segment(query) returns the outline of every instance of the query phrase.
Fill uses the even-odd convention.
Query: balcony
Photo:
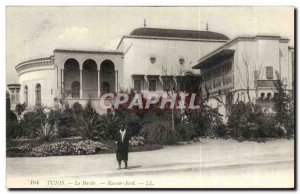
[[[115,102],[115,98],[110,98],[108,97],[104,99],[100,99],[100,97],[97,97],[98,90],[82,90],[82,98],[80,98],[80,91],[78,90],[64,90],[64,93],[67,103],[71,106],[75,103],[77,102],[83,106],[86,106],[87,102],[90,100],[91,103],[93,107],[96,111],[97,112],[101,114],[104,113],[106,113],[107,110],[105,108],[101,107],[101,100],[104,105],[109,106],[113,105]]]
[[[101,98],[99,97],[98,96],[98,91],[96,90],[82,90],[82,98],[85,99],[92,98],[90,99]],[[73,98],[80,98],[80,91],[78,90],[64,90],[65,97],[68,99]]]
[[[276,80],[256,80],[254,81],[255,87],[256,88],[274,88],[276,87],[275,83],[276,85]]]

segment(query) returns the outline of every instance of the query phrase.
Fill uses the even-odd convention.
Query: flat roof
[[[139,39],[145,39],[162,40],[170,40],[185,41],[202,42],[227,42],[230,40],[213,39],[199,39],[187,38],[171,37],[165,37],[151,36],[147,36],[131,35],[124,35],[126,36],[122,36],[122,37],[118,44],[117,49],[119,48],[124,38]]]
[[[262,35],[259,35],[255,36],[240,36],[233,39],[229,41],[223,45],[222,45],[214,50],[203,57],[199,59],[197,65],[196,65],[191,68],[195,69],[199,69],[200,66],[198,65],[207,59],[214,55],[233,44],[234,44],[238,41],[243,41],[241,40],[250,41],[254,41],[259,39],[263,39],[274,40],[284,41],[288,42],[289,40],[288,38],[284,38],[280,36]]]
[[[54,52],[68,52],[83,53],[100,53],[104,54],[102,53],[109,54],[123,54],[123,52],[122,51],[114,50],[93,50],[77,49],[71,49],[61,48],[57,48],[59,49],[55,49]]]
[[[20,87],[20,84],[7,84],[7,87]]]

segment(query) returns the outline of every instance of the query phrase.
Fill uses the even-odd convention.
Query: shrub
[[[94,141],[90,140],[84,140],[86,141],[82,141],[75,143],[72,144],[74,151],[75,155],[87,155],[94,154],[98,152],[103,150],[107,150],[108,148],[107,146],[99,142]]]
[[[25,144],[21,146],[16,146],[7,148],[7,152],[19,152],[24,153],[30,151],[31,151],[32,148],[30,144],[28,143]]]
[[[121,124],[125,124],[126,125],[128,130],[132,136],[134,136],[138,135],[141,130],[142,126],[140,123],[141,121],[140,117],[134,112],[130,112],[129,110],[124,109],[117,109],[113,115],[110,111],[106,115],[101,115],[98,117],[97,124],[97,130],[99,138],[107,140],[110,139],[110,140],[115,139],[115,135],[116,135],[120,128],[119,128]]]
[[[48,141],[54,137],[55,133],[55,131],[53,125],[51,125],[47,123],[43,124],[45,125],[39,127],[35,130],[37,137],[39,140]]]
[[[274,106],[276,113],[275,118],[278,128],[282,129],[288,137],[290,137],[294,136],[294,126],[295,128],[294,121],[294,91],[291,92],[291,95],[288,95],[286,91],[285,92],[286,86],[284,83],[280,78],[280,74],[276,71],[277,79],[275,82],[276,89],[277,94],[275,98],[274,99]]]
[[[272,115],[261,115],[259,119],[257,119],[257,123],[256,123],[258,130],[259,131],[255,134],[254,138],[274,138],[283,137],[284,135],[284,131],[277,126],[276,125],[276,117],[275,117]]]
[[[72,117],[74,121],[74,126],[75,126],[77,130],[76,131],[77,134],[85,139],[92,139],[98,136],[98,120],[99,116],[96,112],[91,105],[91,101],[89,99],[89,101],[83,110],[82,107],[80,104],[74,103],[73,106],[73,110]]]
[[[6,132],[7,138],[15,138],[20,137],[24,135],[23,130],[23,129],[20,125],[16,120],[7,120],[6,123]]]
[[[232,104],[230,107],[230,111],[228,115],[228,126],[232,131],[231,135],[237,139],[252,139],[274,137],[282,137],[284,133],[283,134],[283,130],[276,126],[276,117],[271,115],[267,115],[263,113],[261,107],[249,103],[239,102],[236,104]]]
[[[17,115],[20,117],[22,114],[26,109],[26,105],[27,104],[23,103],[24,104],[18,103],[15,108]]]
[[[57,136],[63,138],[74,136],[76,134],[74,128],[74,121],[72,116],[73,112],[73,109],[68,106],[68,104],[66,104],[63,110],[58,108],[50,111],[48,119],[49,123],[57,128]]]
[[[232,104],[230,108],[230,111],[228,117],[228,127],[233,130],[232,131],[231,135],[235,138],[244,138],[248,139],[252,137],[255,132],[256,134],[257,128],[255,122],[256,117],[255,115],[251,115],[252,109],[252,105],[248,103],[245,103],[240,101],[236,104]],[[251,117],[252,119],[249,118]]]
[[[146,138],[148,143],[154,144],[173,145],[177,143],[176,132],[177,131],[172,130],[171,124],[170,120],[161,119],[157,119],[156,122],[152,122],[148,124],[145,125],[144,128],[146,132]]]
[[[133,146],[140,146],[144,145],[145,140],[143,136],[133,136],[129,141],[130,145]]]
[[[115,117],[111,114],[107,114],[103,115],[100,115],[98,122],[98,126],[97,130],[99,138],[102,139],[109,140],[115,139],[115,135],[119,129],[120,121],[121,120],[117,117]]]
[[[218,111],[217,109],[214,109],[210,107],[205,103],[203,102],[198,110],[186,110],[184,117],[185,119],[180,122],[178,126],[177,131],[182,138],[182,140],[188,140],[199,137],[203,136],[218,137],[223,137],[227,135],[227,129],[223,122],[222,117],[222,116]]]
[[[63,142],[47,144],[44,144],[40,146],[33,148],[30,154],[32,156],[38,157],[53,156],[75,155],[89,155],[97,153],[98,151],[107,150],[108,148],[109,147],[99,142],[94,141],[90,140],[85,140],[75,143]]]
[[[193,122],[191,122],[189,118],[185,118],[177,125],[176,126],[177,139],[183,141],[187,141],[192,139],[196,137],[197,136],[195,130],[195,125],[194,127]]]
[[[9,93],[6,93],[6,135],[7,139],[11,138],[15,138],[22,135],[22,130],[20,126],[17,121],[17,116],[9,109],[11,108],[10,103],[10,98]]]
[[[30,110],[24,114],[23,118],[21,119],[20,124],[21,125],[23,130],[23,134],[28,137],[37,137],[37,135],[36,130],[39,129],[46,124],[47,120],[47,116],[44,110],[44,107],[42,106],[37,106],[32,109],[34,110]]]
[[[43,144],[40,146],[33,148],[30,154],[32,156],[38,157],[51,156],[56,156],[71,155],[72,151],[71,146],[71,144],[66,142],[58,142],[60,143],[44,144]]]

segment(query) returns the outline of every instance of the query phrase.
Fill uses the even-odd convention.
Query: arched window
[[[35,102],[36,106],[37,106],[42,104],[41,97],[41,86],[38,82],[38,85],[37,83],[35,88],[36,98],[36,104]]]
[[[28,104],[28,87],[29,86],[25,85],[24,90],[24,101],[27,106]]]
[[[80,82],[76,81],[74,81],[73,83],[72,81],[71,88],[71,92],[72,98],[79,98],[80,96]]]

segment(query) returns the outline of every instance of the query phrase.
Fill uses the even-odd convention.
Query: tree
[[[20,120],[20,124],[22,127],[24,131],[24,135],[25,135],[28,137],[35,137],[37,136],[37,132],[36,131],[44,126],[46,126],[45,125],[47,121],[47,115],[44,110],[44,107],[40,105],[39,105],[30,110],[29,110],[24,114],[22,119]]]
[[[78,103],[74,103],[73,106],[73,110],[72,116],[74,120],[74,124],[77,129],[78,134],[85,139],[93,139],[97,136],[98,132],[97,131],[98,125],[97,121],[98,121],[99,114],[95,111],[91,104],[91,100],[89,100],[86,106],[83,109],[82,106]]]
[[[285,132],[289,137],[293,135],[294,131],[294,106],[293,91],[290,96],[287,94],[285,90],[286,86],[280,78],[280,75],[277,71],[276,74],[277,80],[275,81],[275,85],[277,92],[276,97],[274,97],[274,108],[276,112],[276,114],[275,119],[277,123],[279,128],[285,131]]]
[[[16,109],[15,109],[17,113],[18,117],[18,119],[19,121],[22,114],[26,109],[26,105],[24,102],[23,104],[19,103],[16,105]]]
[[[196,74],[195,74],[191,71],[183,71],[182,68],[184,67],[179,67],[179,68],[174,65],[168,66],[164,63],[161,68],[162,68],[162,75],[167,78],[165,78],[164,89],[170,99],[175,93],[179,96],[180,92],[184,92],[200,94],[201,92],[201,82],[200,75]],[[171,108],[171,114],[172,130],[175,131],[175,124],[174,109],[176,105],[175,103],[175,106]],[[180,98],[176,100],[177,104],[180,99]],[[196,100],[200,100],[201,96]]]
[[[238,73],[239,77],[238,82],[243,85],[242,86],[246,88],[247,98],[248,96],[248,101],[251,105],[252,101],[251,98],[250,91],[252,87],[255,89],[256,94],[256,98],[257,100],[258,90],[258,86],[257,84],[253,84],[253,80],[255,79],[259,79],[261,75],[262,64],[258,65],[258,68],[255,62],[252,66],[250,63],[248,59],[249,58],[244,55],[242,55],[242,59],[243,63],[241,64],[245,72],[242,72],[240,68],[240,64],[237,64],[236,66]],[[253,68],[250,67],[254,66],[253,67]]]
[[[20,125],[19,127],[17,120],[17,116],[9,109],[11,108],[10,97],[9,93],[7,91],[6,96],[6,134],[8,138],[6,139],[12,138],[10,137],[15,137],[19,135],[20,135],[21,130],[20,129]]]

